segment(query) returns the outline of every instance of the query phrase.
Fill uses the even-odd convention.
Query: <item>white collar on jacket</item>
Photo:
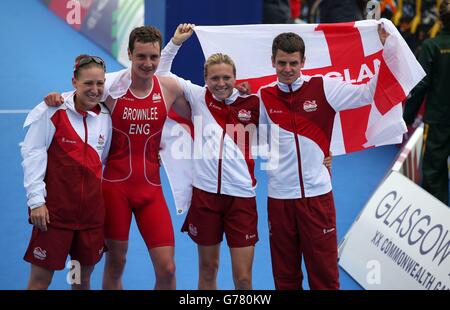
[[[277,79],[277,84],[279,89],[284,92],[289,92],[291,91],[289,87],[290,85],[292,90],[292,91],[296,91],[297,90],[303,85],[304,80],[302,77],[302,75],[300,75],[298,79],[291,84],[289,85],[281,82],[278,80]]]
[[[105,101],[108,95],[115,99],[119,98],[125,95],[131,85],[132,80],[131,79],[131,68],[127,68],[116,72],[108,73],[106,74],[105,91],[103,96],[102,101]]]
[[[214,99],[220,102],[224,102],[226,105],[230,105],[230,104],[234,103],[239,96],[239,91],[235,88],[233,88],[232,94],[227,98],[225,100],[221,100],[216,97],[211,91],[211,95],[212,94]]]
[[[33,108],[28,114],[24,123],[23,128],[24,128],[30,125],[41,118],[44,113],[50,108],[43,100],[42,102]],[[61,95],[64,99],[64,103],[66,103],[69,97],[72,98],[72,106],[73,104],[73,95],[75,91],[69,91],[71,92],[66,92],[61,94]],[[65,105],[64,104],[59,107],[58,108],[62,107]]]
[[[127,68],[116,72],[106,74],[105,89],[102,100],[100,101],[105,101],[109,94],[114,100],[124,95],[127,91],[131,84],[131,69]],[[48,108],[44,101],[39,104],[29,112],[23,126],[24,128],[30,125],[34,122],[39,119]],[[70,91],[61,94],[66,103],[67,98],[72,97],[72,103],[73,101],[73,95],[74,91]]]
[[[42,102],[39,104],[29,112],[24,123],[23,128],[24,128],[30,125],[41,118],[47,110],[48,108],[52,108],[45,104],[45,102]],[[74,98],[75,91],[69,91],[71,92],[66,92],[61,94],[64,99],[64,104],[56,108],[62,108],[66,107],[76,113],[78,113],[75,108],[74,102],[73,98]],[[98,114],[92,111],[88,111],[88,114],[94,117],[98,115]],[[105,108],[101,107],[102,111]]]
[[[70,93],[69,94],[65,99],[64,103],[66,107],[76,113],[80,113],[76,110],[75,106],[74,97],[76,92],[74,91]],[[86,112],[88,113],[87,114],[93,117],[95,117],[99,115],[100,114],[90,110]],[[100,111],[103,109],[100,104]]]

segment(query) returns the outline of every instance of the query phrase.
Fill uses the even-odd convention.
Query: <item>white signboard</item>
[[[361,285],[366,289],[407,289],[450,290],[450,209],[400,173],[392,171],[373,195],[349,231],[340,245],[339,251],[340,257],[339,264]]]

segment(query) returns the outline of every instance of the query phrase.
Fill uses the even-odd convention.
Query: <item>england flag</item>
[[[371,20],[334,24],[295,24],[261,25],[211,26],[196,26],[195,30],[206,58],[212,54],[219,52],[227,54],[235,61],[238,82],[248,81],[251,87],[251,92],[256,93],[260,87],[276,80],[275,70],[272,66],[271,57],[271,48],[274,37],[283,32],[295,32],[303,38],[306,48],[305,55],[306,59],[305,66],[302,70],[303,75],[321,75],[331,77],[355,84],[367,83],[374,75],[378,74],[378,81],[373,103],[355,109],[340,111],[335,118],[331,146],[331,151],[336,155],[348,153],[382,145],[400,143],[406,126],[402,118],[402,102],[413,88],[426,74],[395,27],[389,20],[382,19],[381,21]],[[383,47],[378,34],[378,26],[381,22],[389,35]]]

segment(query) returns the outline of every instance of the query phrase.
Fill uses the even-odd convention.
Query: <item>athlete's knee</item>
[[[213,280],[216,278],[219,266],[219,260],[215,259],[211,260],[205,260],[200,263],[200,272],[202,277],[206,280]]]
[[[82,273],[81,271],[80,283],[78,283],[76,289],[85,290],[89,290],[90,288],[90,281],[92,272],[94,268],[93,267],[89,267],[87,268],[83,268]]]
[[[116,253],[107,253],[106,256],[106,263],[105,267],[111,271],[115,273],[121,273],[123,270],[125,266],[126,262],[126,252],[122,253]]]
[[[27,290],[47,290],[51,283],[51,281],[52,279],[46,276],[32,275],[31,274]]]
[[[72,286],[72,290],[90,290],[90,277],[86,278],[81,278],[81,280],[79,284],[73,284]]]
[[[251,274],[241,274],[243,275],[238,275],[234,277],[234,282],[236,291],[237,290],[251,290],[252,288],[252,279]]]
[[[28,290],[47,290],[50,284],[50,280],[49,282],[45,281],[30,281],[28,285]]]
[[[123,244],[115,242],[116,241],[112,242],[111,241],[107,243],[108,249],[106,253],[106,258],[110,260],[112,262],[117,264],[121,264],[125,263],[128,246],[128,244]]]
[[[157,276],[161,278],[172,278],[175,276],[176,268],[174,261],[171,260],[161,266],[156,271]]]

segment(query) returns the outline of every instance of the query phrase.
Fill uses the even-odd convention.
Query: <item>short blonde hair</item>
[[[234,77],[236,77],[236,69],[235,64],[231,57],[225,54],[219,53],[215,53],[208,57],[209,58],[205,61],[204,68],[204,77],[206,80],[208,67],[214,65],[223,63],[232,66],[233,72]]]

